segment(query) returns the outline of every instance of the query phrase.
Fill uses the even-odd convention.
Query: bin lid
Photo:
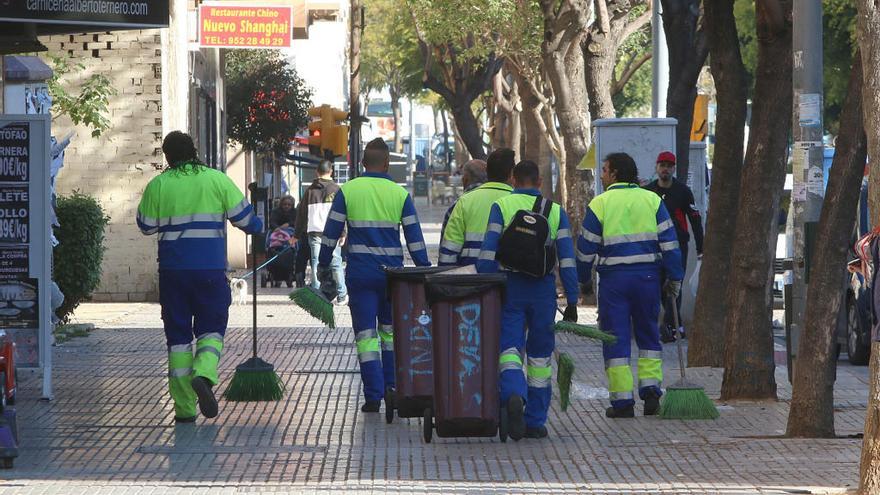
[[[383,267],[389,281],[394,280],[419,282],[424,281],[425,276],[441,273],[452,269],[459,268],[456,266],[406,266],[402,267]]]
[[[425,288],[426,298],[429,304],[437,302],[454,300],[467,298],[480,295],[496,287],[502,287],[506,285],[507,278],[506,274],[500,273],[492,274],[445,274],[429,275],[425,277]]]

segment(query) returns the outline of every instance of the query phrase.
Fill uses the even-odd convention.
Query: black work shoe
[[[666,325],[661,327],[660,332],[660,339],[662,343],[670,343],[675,342],[675,330],[670,326]]]
[[[517,441],[524,437],[526,428],[524,416],[524,403],[522,398],[518,395],[514,394],[508,400],[507,406],[509,437],[514,440]]]
[[[656,392],[652,390],[647,392],[644,401],[644,416],[652,416],[657,414],[660,405],[659,396]]]
[[[191,386],[197,395],[199,408],[203,416],[207,418],[213,418],[217,416],[219,411],[218,404],[209,381],[203,377],[197,376],[192,379]]]
[[[178,417],[176,415],[174,419],[175,423],[194,423],[196,420],[196,416],[188,417]]]
[[[380,401],[366,401],[361,408],[361,412],[370,413],[375,413],[379,412],[380,408]]]
[[[622,408],[618,408],[610,407],[606,409],[606,417],[611,418],[634,418],[634,409],[633,404]]]
[[[544,426],[539,426],[535,427],[527,427],[525,433],[525,438],[530,438],[537,439],[546,438],[548,435],[548,429]]]

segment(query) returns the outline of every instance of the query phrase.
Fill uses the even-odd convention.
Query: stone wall
[[[141,194],[149,180],[158,174],[162,164],[161,143],[162,136],[161,89],[161,41],[158,29],[108,33],[43,37],[41,41],[49,48],[48,55],[66,57],[74,64],[82,64],[85,69],[75,69],[62,80],[75,91],[78,85],[92,74],[101,73],[109,79],[118,93],[110,101],[108,111],[113,126],[99,138],[92,138],[87,128],[73,125],[65,116],[53,121],[53,135],[61,138],[71,131],[76,134],[66,151],[65,164],[58,178],[57,191],[63,195],[75,190],[92,195],[101,202],[111,219],[106,234],[103,276],[93,299],[104,301],[141,301],[156,300],[158,296],[157,257],[156,236],[144,237],[137,228],[135,220],[137,207]]]

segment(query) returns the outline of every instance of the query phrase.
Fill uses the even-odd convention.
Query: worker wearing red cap
[[[676,157],[672,152],[664,151],[657,156],[656,171],[657,179],[647,184],[645,188],[654,192],[662,198],[672,220],[674,224],[680,247],[683,271],[687,269],[688,245],[690,238],[688,227],[688,220],[693,230],[698,259],[702,257],[703,247],[703,227],[700,213],[696,208],[693,193],[686,183],[674,178]],[[670,342],[674,341],[674,323],[672,311],[668,301],[664,301],[664,324],[661,328],[661,341]],[[680,293],[676,301],[680,313],[681,301]],[[683,337],[685,329],[680,328]]]

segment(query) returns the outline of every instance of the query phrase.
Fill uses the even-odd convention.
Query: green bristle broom
[[[561,408],[564,413],[570,404],[570,399],[572,380],[575,368],[573,358],[567,353],[561,353],[554,349],[554,354],[557,360],[557,384],[559,388]],[[605,343],[613,343],[617,340],[616,336],[603,332],[596,327],[584,325],[580,325],[572,322],[563,321],[555,322],[554,329],[557,332],[565,332],[574,334],[580,336],[595,339]],[[557,309],[560,313],[564,314],[558,307]]]
[[[252,358],[237,366],[232,380],[222,396],[228,401],[276,401],[282,398],[284,391],[284,385],[275,371],[273,365],[263,360],[257,356],[257,272],[259,268],[255,268],[252,273],[253,297]],[[255,246],[252,250],[252,264],[256,267],[256,251]]]
[[[662,419],[715,419],[719,417],[719,413],[714,403],[705,393],[703,387],[686,381],[685,363],[681,346],[681,339],[679,317],[676,302],[673,298],[670,305],[673,309],[677,349],[680,367],[680,380],[668,388],[661,404],[658,414]]]
[[[322,292],[309,286],[305,286],[290,293],[289,298],[299,307],[305,310],[308,314],[322,322],[330,328],[335,330],[335,318],[332,303],[324,296]]]

